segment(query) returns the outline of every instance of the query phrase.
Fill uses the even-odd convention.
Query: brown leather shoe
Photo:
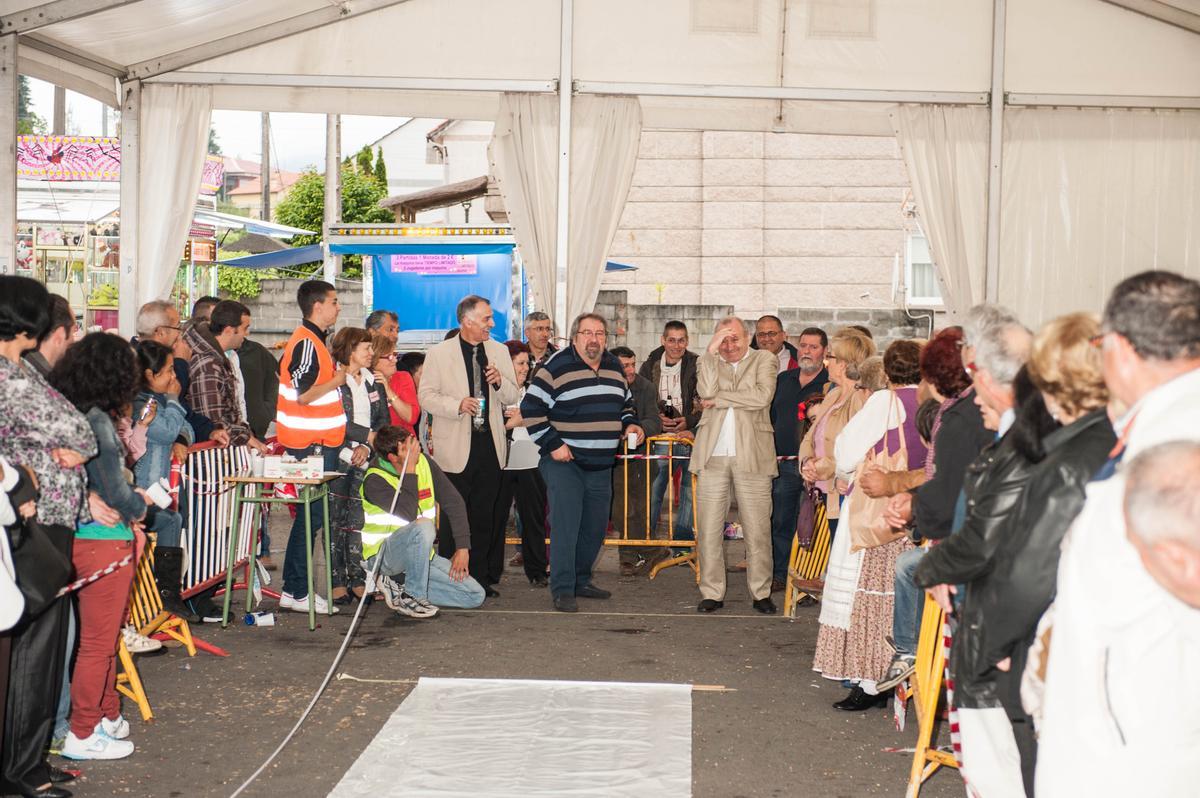
[[[270,555],[267,555],[257,558],[258,562],[262,563],[263,567],[270,572],[274,572],[278,570],[278,565],[275,563]]]
[[[782,591],[786,588],[786,582],[781,579],[773,579],[771,585],[771,592],[774,593]]]
[[[726,570],[729,572],[744,572],[748,569],[748,564],[747,560],[743,560]]]

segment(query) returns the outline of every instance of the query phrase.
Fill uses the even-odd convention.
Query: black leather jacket
[[[976,682],[995,678],[999,700],[1014,718],[1025,717],[1019,697],[1019,684],[1038,621],[1054,598],[1061,540],[1085,502],[1085,486],[1106,460],[1117,439],[1105,410],[1101,408],[1048,435],[1042,443],[1047,456],[1038,464],[1027,485],[998,550],[991,571],[969,587],[969,594],[980,611],[981,628],[970,632],[979,635],[978,656],[970,673],[961,672],[957,678]],[[1006,672],[995,671],[994,664],[1011,656],[1011,668]]]
[[[1035,466],[1014,448],[1011,435],[1006,435],[1001,441],[986,448],[968,468],[964,481],[966,517],[961,527],[923,557],[914,574],[914,580],[918,586],[925,588],[940,584],[960,585],[977,579],[991,568],[996,550],[1012,528],[1008,523]],[[982,622],[981,608],[969,588],[957,612],[959,621],[951,651],[951,670],[955,675],[955,703],[964,708],[991,708],[1000,706],[993,681],[973,682],[962,675],[976,673],[980,651],[978,630]]]

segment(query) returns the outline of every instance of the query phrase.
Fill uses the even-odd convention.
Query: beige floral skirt
[[[887,640],[893,629],[895,563],[899,555],[914,546],[906,536],[891,543],[864,550],[860,575],[854,595],[849,628],[845,630],[822,624],[819,630],[814,658],[813,669],[829,679],[848,680],[864,683],[870,688],[883,677],[895,652]],[[849,534],[848,528],[839,532]]]

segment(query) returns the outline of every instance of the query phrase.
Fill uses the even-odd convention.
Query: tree
[[[373,161],[373,154],[368,144],[364,146],[357,154],[355,159],[358,173],[362,176],[369,178],[374,178]]]
[[[222,149],[219,142],[217,134],[214,126],[210,125],[208,140],[208,154],[223,155]]]
[[[44,134],[46,130],[45,120],[31,110],[31,91],[28,77],[24,75],[19,75],[18,100],[18,118],[17,131],[18,135],[27,135]]]
[[[305,171],[276,206],[275,215],[278,223],[309,230],[322,231],[324,216],[324,176],[312,171]],[[341,173],[342,187],[342,221],[346,223],[384,223],[394,221],[394,214],[378,206],[378,202],[386,196],[386,190],[380,186],[373,176],[363,176],[351,167],[344,166]],[[361,275],[361,257],[347,255],[343,260],[343,275],[356,276]],[[322,237],[319,231],[315,234],[296,235],[291,241],[293,247],[319,243]]]
[[[388,188],[388,184],[386,167],[381,146],[377,150],[374,171],[374,176],[376,180],[384,190],[386,195]]]

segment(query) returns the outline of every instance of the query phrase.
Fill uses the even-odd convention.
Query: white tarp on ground
[[[520,680],[422,678],[330,794],[333,798],[404,796],[491,796],[495,798],[569,798],[573,796],[678,798],[691,795],[691,689],[690,685]]]

